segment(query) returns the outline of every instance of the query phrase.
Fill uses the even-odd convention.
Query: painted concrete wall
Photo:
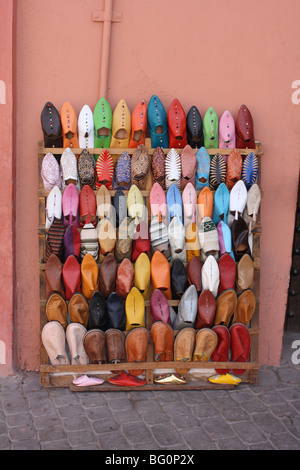
[[[191,105],[196,105],[203,115],[209,106],[213,106],[220,116],[228,108],[235,118],[240,105],[244,103],[249,107],[254,118],[256,139],[263,143],[265,152],[262,164],[262,183],[264,194],[262,203],[261,272],[260,361],[266,364],[279,364],[291,257],[299,167],[300,131],[300,105],[292,103],[292,81],[299,79],[300,48],[298,19],[300,14],[300,4],[298,0],[245,0],[150,0],[114,0],[114,10],[123,13],[122,22],[113,24],[107,99],[113,108],[122,97],[132,110],[141,98],[149,99],[154,92],[160,97],[167,109],[174,97],[178,97],[187,112]],[[45,102],[50,99],[59,110],[65,100],[70,100],[78,114],[84,104],[94,107],[98,98],[102,25],[92,21],[92,12],[103,8],[104,0],[17,0],[17,108],[16,119],[17,191],[16,282],[18,350],[18,366],[29,369],[37,369],[39,365],[39,293],[38,266],[37,143],[41,138],[40,113]]]
[[[0,375],[7,375],[13,372],[13,329],[14,295],[14,265],[13,261],[14,231],[13,221],[14,215],[13,186],[14,169],[13,158],[13,60],[14,53],[13,30],[13,2],[0,1],[0,42],[1,46],[0,61],[0,172],[1,176],[0,193],[1,231],[0,232],[0,286]]]

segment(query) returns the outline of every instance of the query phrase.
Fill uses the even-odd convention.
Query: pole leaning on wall
[[[103,31],[101,53],[100,70],[99,93],[99,99],[103,97],[107,98],[108,80],[109,63],[110,55],[111,31],[113,22],[120,22],[122,19],[122,14],[113,11],[113,0],[105,0],[104,11],[97,11],[93,12],[93,21],[103,22]]]

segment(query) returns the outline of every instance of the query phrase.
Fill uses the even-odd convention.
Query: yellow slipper
[[[209,378],[208,380],[213,383],[222,384],[230,384],[237,385],[241,382],[241,378],[240,378],[228,373],[224,374],[217,374],[210,377]]]

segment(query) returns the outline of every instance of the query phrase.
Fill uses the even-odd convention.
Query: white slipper
[[[78,119],[78,131],[79,147],[85,149],[94,149],[94,122],[93,115],[92,111],[88,105],[84,105],[80,112]]]
[[[50,192],[47,198],[46,207],[45,220],[46,218],[45,225],[45,229],[49,229],[53,222],[55,218],[60,220],[62,216],[62,194],[58,186],[54,186],[52,190]]]

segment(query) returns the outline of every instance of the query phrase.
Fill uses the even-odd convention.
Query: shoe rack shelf
[[[252,289],[255,295],[256,303],[256,309],[251,321],[249,328],[251,339],[251,348],[249,362],[244,363],[234,362],[190,362],[186,363],[178,362],[154,362],[154,347],[150,334],[146,362],[142,363],[135,363],[72,365],[54,366],[50,364],[48,356],[41,340],[40,343],[40,382],[43,387],[67,387],[76,392],[85,391],[153,390],[165,390],[180,389],[184,390],[199,389],[229,389],[235,386],[227,384],[214,384],[208,381],[208,377],[216,373],[215,369],[243,369],[247,371],[241,376],[241,381],[253,384],[258,383],[259,361],[259,318],[260,296],[260,237],[262,230],[259,212],[257,222],[253,231],[253,248],[252,252],[254,265],[254,283]],[[47,321],[45,309],[46,299],[45,261],[47,229],[45,229],[45,210],[48,193],[44,189],[40,174],[42,161],[45,155],[49,152],[55,155],[61,155],[65,149],[44,148],[42,141],[38,146],[39,180],[38,192],[39,218],[38,234],[39,242],[39,271],[40,293],[40,332]],[[136,369],[144,369],[144,377],[146,381],[146,385],[140,387],[126,386],[116,386],[109,383],[106,379],[125,370],[134,370]],[[154,382],[155,376],[168,373],[179,372],[184,369],[189,369],[189,373],[185,375],[187,382],[183,384],[158,384]],[[78,387],[72,384],[73,379],[83,374],[102,377],[105,381],[101,386]],[[264,152],[261,143],[257,141],[255,150],[245,149],[239,149],[241,155],[245,156],[254,151],[259,160],[259,178],[258,183],[263,197],[260,181],[261,173],[261,158]],[[150,308],[151,286],[145,304],[145,326],[150,331],[152,323]],[[120,155],[125,151],[131,156],[135,149],[122,149],[110,148],[109,151],[113,158],[115,163]],[[141,192],[145,198],[146,204],[149,210],[149,196],[152,185],[152,176],[150,170],[148,180],[147,189]],[[207,149],[210,155],[216,154],[229,155],[232,150],[222,149]],[[155,149],[151,148],[150,138],[145,140],[150,159]],[[176,307],[180,301],[171,299],[168,305]],[[91,154],[99,155],[101,149],[88,149]],[[83,149],[72,149],[76,155],[81,153]],[[170,149],[163,149],[166,155]],[[112,198],[116,192],[111,190]],[[175,149],[180,153],[181,149]]]

